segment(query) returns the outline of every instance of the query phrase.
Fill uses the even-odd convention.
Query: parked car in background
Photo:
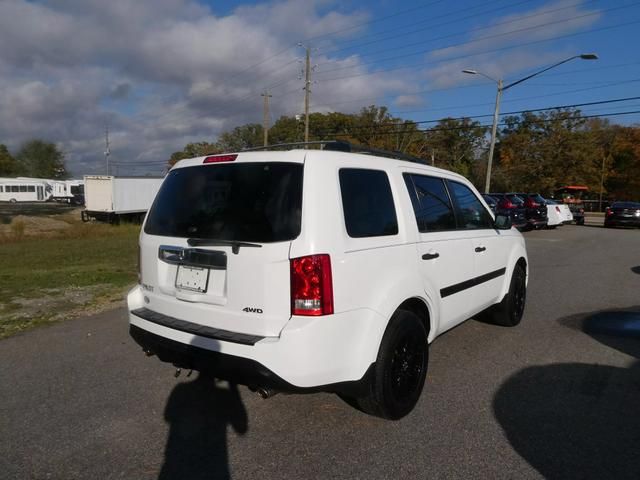
[[[606,209],[604,224],[605,227],[630,226],[640,227],[640,203],[636,202],[616,202]]]
[[[588,187],[584,186],[569,185],[561,187],[555,190],[554,194],[554,198],[568,206],[573,216],[573,219],[577,225],[584,225],[584,204],[582,198],[583,194],[588,191]]]
[[[512,226],[516,227],[519,230],[524,230],[528,227],[526,216],[526,211],[523,200],[517,196],[513,195],[509,195],[502,193],[490,193],[489,195],[497,200],[496,210],[496,214],[508,216],[511,218]]]
[[[554,228],[557,226],[565,224],[572,223],[573,219],[573,216],[569,208],[566,204],[559,204],[555,201],[551,199],[545,199],[547,210],[547,215],[548,221],[547,226],[550,228]]]
[[[541,229],[546,227],[548,222],[546,203],[543,197],[536,193],[514,193],[512,194],[506,194],[519,197],[523,200],[526,211],[525,215],[526,215],[528,226],[532,229]]]
[[[497,204],[498,204],[498,200],[490,195],[486,194],[482,194],[482,196],[485,201],[493,213],[496,214]]]

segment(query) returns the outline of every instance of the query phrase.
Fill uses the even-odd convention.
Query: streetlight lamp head
[[[581,59],[588,60],[596,60],[599,58],[597,54],[593,53],[588,53],[586,54],[581,54],[580,57]]]
[[[474,75],[478,73],[476,70],[469,69],[465,69],[461,72],[468,74],[472,74]]]

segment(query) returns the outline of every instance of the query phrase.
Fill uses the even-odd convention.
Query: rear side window
[[[455,216],[451,202],[444,183],[443,179],[421,175],[409,174],[404,174],[405,182],[411,198],[417,222],[418,228],[420,232],[428,232],[450,230],[454,230],[456,226]]]
[[[493,228],[493,224],[492,217],[471,189],[465,185],[454,181],[448,181],[450,191],[456,206],[458,229],[480,229]]]
[[[145,226],[145,232],[152,235],[266,243],[292,240],[300,234],[301,222],[303,165],[283,162],[220,164],[180,168],[171,171],[163,183],[150,211]]]
[[[355,238],[395,235],[399,232],[395,207],[389,181],[386,173],[382,171],[361,169],[340,169],[339,177],[346,229],[349,236]]]

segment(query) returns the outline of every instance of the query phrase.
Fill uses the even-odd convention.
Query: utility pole
[[[105,139],[106,147],[104,153],[106,162],[107,174],[109,177],[110,173],[110,166],[109,159],[110,155],[109,136],[109,129],[108,124],[109,123],[105,124]]]
[[[490,146],[485,183],[484,193],[489,193],[493,158],[494,153],[499,115],[499,111],[501,98],[504,88],[502,79],[499,79],[497,83],[497,91],[494,111]]]
[[[305,47],[306,52],[305,73],[305,133],[304,141],[307,142],[309,141],[309,103],[311,90],[310,85],[311,87],[310,70],[311,70],[310,63],[310,46]],[[309,148],[306,145],[305,148]]]
[[[266,91],[260,96],[264,97],[263,121],[263,129],[264,143],[264,147],[268,147],[268,140],[269,118],[269,100],[272,96]]]
[[[431,165],[434,166],[435,166],[435,149],[432,149],[431,152]]]

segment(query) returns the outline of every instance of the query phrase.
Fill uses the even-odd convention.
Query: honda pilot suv
[[[524,310],[528,269],[524,239],[505,216],[494,218],[478,191],[462,176],[418,163],[372,155],[327,150],[320,150],[258,151],[200,157],[179,162],[167,175],[144,222],[140,236],[140,282],[128,295],[130,334],[146,353],[181,368],[194,369],[265,392],[335,392],[367,413],[390,419],[399,419],[412,410],[423,389],[427,369],[429,344],[439,335],[471,317],[481,315],[498,324],[512,327],[520,322]]]

